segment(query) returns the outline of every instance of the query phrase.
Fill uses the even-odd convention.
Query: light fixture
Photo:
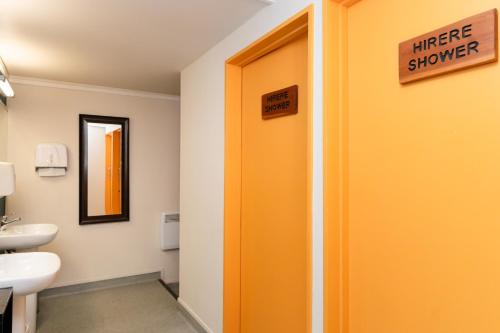
[[[14,97],[15,94],[10,83],[8,79],[9,77],[8,71],[2,59],[0,57],[0,93],[5,97]]]

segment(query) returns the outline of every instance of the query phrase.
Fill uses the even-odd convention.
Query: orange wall
[[[500,68],[498,64],[488,65],[404,86],[398,84],[398,43],[456,21],[499,6],[498,0],[451,0],[439,1],[363,0],[348,9],[349,151],[349,323],[351,333],[443,333],[500,332]]]

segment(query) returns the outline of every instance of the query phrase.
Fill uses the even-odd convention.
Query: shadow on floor
[[[179,297],[179,284],[178,282],[166,284],[164,283],[160,280],[160,281],[169,293],[176,299],[180,298]]]

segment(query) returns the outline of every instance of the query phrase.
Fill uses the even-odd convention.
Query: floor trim
[[[52,288],[44,290],[38,294],[39,298],[49,298],[61,296],[77,294],[86,292],[106,289],[130,285],[147,282],[156,281],[161,278],[161,272],[152,272],[154,273],[149,273],[131,276],[84,283]]]
[[[180,297],[177,300],[179,309],[185,316],[196,330],[201,333],[214,333],[208,326]]]

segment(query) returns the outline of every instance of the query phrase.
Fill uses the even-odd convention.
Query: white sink
[[[24,333],[26,330],[26,295],[37,293],[46,288],[53,282],[60,267],[61,263],[59,258],[56,254],[44,252],[32,252],[28,253],[24,253],[6,254],[0,255],[0,288],[12,287],[14,293],[13,316],[13,333]],[[36,308],[33,308],[34,313],[28,316],[36,315]]]
[[[6,230],[0,231],[0,250],[21,249],[35,248],[36,247],[41,246],[50,242],[56,237],[58,230],[58,226],[51,224],[19,224],[6,226]]]
[[[46,252],[29,252],[27,253],[22,253],[6,254],[0,255],[0,288],[12,287],[14,294],[23,296],[41,291],[49,286],[53,281],[61,265],[59,257],[55,254]]]

